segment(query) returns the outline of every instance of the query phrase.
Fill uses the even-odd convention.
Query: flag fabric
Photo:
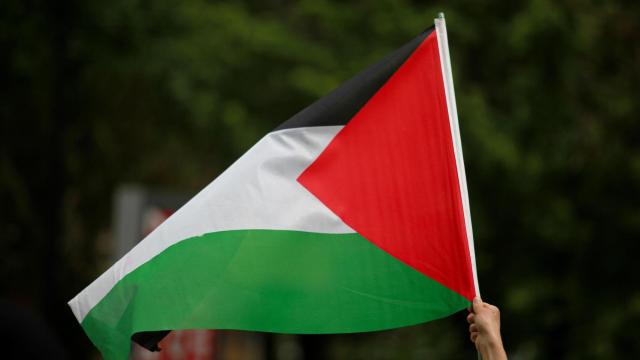
[[[401,327],[444,317],[465,308],[478,292],[466,186],[444,22],[438,19],[435,25],[268,133],[230,167],[68,303],[86,333],[107,359],[127,359],[132,341],[148,335],[141,343],[152,349],[165,331],[180,329],[233,329],[305,334],[362,332]]]

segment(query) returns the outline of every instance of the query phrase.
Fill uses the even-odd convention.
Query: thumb
[[[474,313],[480,310],[483,303],[480,297],[476,296],[473,300],[472,307],[473,305],[473,311]]]

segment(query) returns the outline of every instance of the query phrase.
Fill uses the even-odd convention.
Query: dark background
[[[195,194],[268,131],[369,64],[429,26],[439,10],[446,13],[476,242],[479,279],[484,299],[502,307],[504,343],[513,359],[604,359],[640,357],[640,292],[637,260],[640,249],[640,123],[640,3],[633,1],[449,1],[440,4],[393,0],[344,2],[340,1],[153,1],[5,0],[0,3],[0,254],[1,342],[16,346],[0,348],[0,357],[17,348],[43,358],[65,354],[70,358],[91,358],[95,351],[65,303],[110,265],[112,196],[115,188],[125,182]],[[338,359],[472,359],[475,355],[467,337],[464,313],[420,326],[375,334],[323,337],[321,341],[326,357]]]

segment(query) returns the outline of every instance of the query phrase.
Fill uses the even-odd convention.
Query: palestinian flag
[[[304,334],[362,332],[406,326],[443,317],[465,308],[477,293],[471,226],[444,22],[438,19],[434,28],[429,29],[271,131],[224,172],[69,303],[84,330],[107,359],[127,359],[132,339],[152,350],[169,329],[235,329]]]

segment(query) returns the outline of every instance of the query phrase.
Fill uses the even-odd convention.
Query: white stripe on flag
[[[212,232],[231,230],[255,229],[291,230],[326,233],[353,233],[354,231],[296,181],[297,177],[316,159],[343,126],[328,126],[286,129],[267,134],[222,174],[137,245],[121,259],[68,303],[80,323],[87,314],[122,278],[172,245],[182,240]]]

